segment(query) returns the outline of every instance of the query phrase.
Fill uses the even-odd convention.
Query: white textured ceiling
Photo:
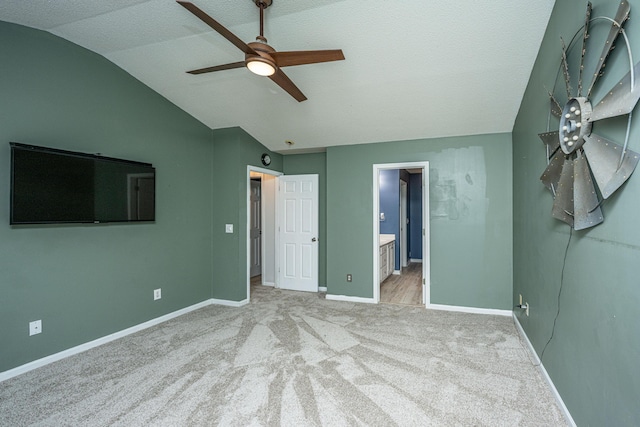
[[[447,1],[425,0],[275,0],[265,13],[265,34],[271,46],[280,51],[342,48],[347,60],[282,69],[309,99],[300,104],[267,78],[259,77],[242,68],[195,76],[184,73],[188,70],[244,60],[243,53],[173,0],[1,0],[0,19],[42,29],[101,54],[211,128],[240,126],[271,150],[282,152],[319,149],[327,146],[447,136],[510,132],[513,124],[555,0],[469,0]],[[259,33],[259,11],[252,0],[192,0],[195,4],[248,43]],[[283,141],[291,140],[296,143],[291,148]]]

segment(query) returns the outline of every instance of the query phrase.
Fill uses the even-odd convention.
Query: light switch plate
[[[233,233],[233,224],[226,224],[225,227],[225,232],[228,233]]]

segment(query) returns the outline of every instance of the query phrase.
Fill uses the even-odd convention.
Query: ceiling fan
[[[293,51],[278,52],[267,44],[267,39],[263,36],[264,26],[264,10],[272,4],[274,0],[253,0],[260,11],[260,34],[254,42],[245,43],[226,28],[192,3],[187,1],[177,0],[177,2],[245,53],[244,61],[209,67],[188,71],[191,74],[200,74],[237,68],[246,67],[255,74],[268,77],[299,102],[307,99],[297,86],[291,81],[281,69],[283,67],[334,61],[345,59],[342,50],[327,50]]]

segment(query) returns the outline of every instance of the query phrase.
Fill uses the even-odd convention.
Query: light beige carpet
[[[504,317],[431,311],[416,307],[358,304],[325,300],[321,295],[290,292],[257,286],[252,292],[252,303],[242,308],[210,306],[146,330],[0,383],[0,426],[76,426],[137,425],[310,426],[393,426],[560,426],[566,424],[546,384],[528,358],[510,318]]]

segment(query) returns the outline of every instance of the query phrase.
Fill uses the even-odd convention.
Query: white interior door
[[[250,210],[251,208],[249,233],[250,241],[250,278],[261,274],[262,270],[261,264],[262,256],[261,252],[262,248],[261,237],[262,237],[261,222],[262,217],[261,210],[261,182],[258,180],[251,180],[250,191]]]
[[[279,270],[280,279],[278,284],[279,288],[301,291],[318,292],[318,175],[287,175],[278,178],[279,184],[279,242],[280,263]]]

